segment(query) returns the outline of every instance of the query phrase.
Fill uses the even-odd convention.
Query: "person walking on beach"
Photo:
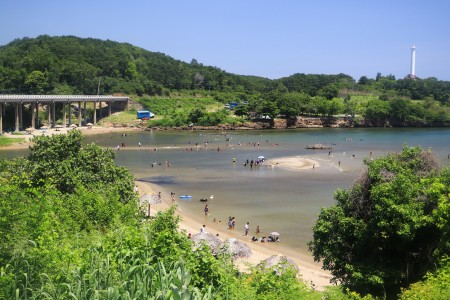
[[[260,232],[260,228],[259,224],[256,228],[256,234],[259,234]]]
[[[207,217],[209,210],[208,205],[205,205],[204,212]]]
[[[249,235],[248,234],[249,228],[249,222],[247,222],[244,226],[245,232],[245,236]]]
[[[206,233],[205,225],[203,225],[200,229],[200,233]]]

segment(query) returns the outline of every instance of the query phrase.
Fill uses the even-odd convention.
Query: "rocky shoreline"
[[[200,126],[162,127],[156,127],[146,129],[148,130],[195,130],[199,131],[206,130],[251,130],[274,129],[316,128],[322,128],[327,127],[332,128],[383,127],[381,128],[404,127],[450,127],[450,122],[442,122],[429,124],[425,124],[417,122],[410,122],[395,120],[394,119],[381,123],[371,120],[351,117],[298,117],[289,119],[261,120],[257,120],[243,124],[236,125],[230,124],[223,124],[215,126]]]

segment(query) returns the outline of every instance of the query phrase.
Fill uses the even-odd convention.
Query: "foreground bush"
[[[450,206],[449,195],[450,172],[446,169],[440,170],[436,160],[429,151],[423,151],[417,147],[405,147],[401,153],[393,153],[379,159],[366,161],[367,170],[349,191],[338,190],[335,195],[337,202],[335,206],[322,210],[314,228],[314,240],[309,244],[316,260],[323,260],[324,268],[331,271],[335,281],[356,292],[384,297],[395,297],[400,292],[400,288],[420,280],[428,271],[432,270],[441,256],[449,253]]]

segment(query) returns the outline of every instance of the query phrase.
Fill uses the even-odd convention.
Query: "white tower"
[[[416,47],[414,45],[410,48],[411,50],[411,67],[410,78],[414,79],[416,77],[415,70],[415,55]]]

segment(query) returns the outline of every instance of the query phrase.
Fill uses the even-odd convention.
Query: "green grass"
[[[1,136],[0,137],[0,146],[8,146],[16,143],[20,143],[25,141],[25,138],[12,138]]]
[[[195,108],[202,106],[209,112],[218,110],[223,108],[223,104],[217,101],[212,98],[181,98],[168,98],[152,97],[150,98],[141,98],[139,101],[145,108],[154,113],[161,116],[166,116],[171,114],[175,112],[185,112],[187,113]]]
[[[132,123],[137,122],[139,121],[136,115],[136,111],[132,110],[128,111],[126,111],[115,113],[108,117],[104,118],[98,122],[101,125],[109,122],[113,123],[128,124]]]
[[[375,95],[369,94],[367,95],[351,95],[351,99],[355,101],[355,100],[359,103],[366,104],[371,101],[378,100],[379,100],[379,97]]]

